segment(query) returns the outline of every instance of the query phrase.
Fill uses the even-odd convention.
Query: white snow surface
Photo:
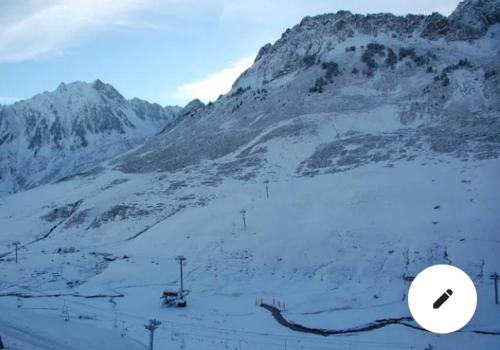
[[[497,215],[499,188],[496,184],[500,168],[500,160],[466,162],[442,157],[425,161],[401,162],[391,167],[373,163],[350,171],[308,178],[288,176],[286,167],[250,181],[227,179],[217,186],[199,186],[204,173],[175,173],[167,177],[152,174],[126,175],[128,182],[122,182],[124,174],[112,171],[92,179],[80,178],[12,195],[4,199],[0,211],[1,245],[5,247],[15,237],[24,243],[16,266],[12,253],[4,258],[0,275],[2,294],[19,293],[41,297],[19,301],[14,297],[0,298],[2,314],[16,317],[2,317],[0,323],[6,330],[5,341],[24,342],[39,334],[41,340],[26,348],[51,349],[48,344],[67,344],[67,349],[81,349],[79,339],[98,337],[112,339],[128,328],[123,341],[147,343],[148,335],[143,327],[152,317],[163,321],[156,334],[157,348],[221,349],[226,347],[238,348],[241,340],[245,348],[282,349],[284,340],[291,349],[350,348],[354,349],[423,348],[429,344],[439,349],[479,348],[493,349],[500,344],[498,336],[472,333],[478,331],[499,332],[499,309],[493,303],[493,287],[488,275],[500,269],[498,230],[500,221]],[[325,329],[343,329],[369,323],[378,319],[410,316],[406,302],[409,281],[404,279],[435,263],[450,263],[463,269],[472,277],[478,291],[478,309],[471,323],[458,333],[440,336],[398,325],[351,335],[323,337],[293,332],[279,325],[267,311],[255,305],[257,298],[269,302],[275,299],[286,304],[285,316],[294,322]],[[66,220],[45,240],[29,244],[53,226],[40,218],[54,207],[83,199],[78,211],[102,213],[113,203],[134,203],[153,212],[142,217],[115,218],[92,229],[92,213],[79,224],[65,226],[71,218]],[[173,257],[181,254],[187,257],[185,283],[190,292],[187,309],[161,308],[159,297],[164,289],[178,289],[178,266]],[[164,211],[155,212],[152,208],[181,204],[187,207],[163,220]],[[278,164],[288,141],[273,144],[270,157]],[[120,349],[122,345],[118,340],[113,346],[104,343],[86,347],[96,349]],[[95,294],[114,295],[123,294],[124,298],[81,298]],[[172,192],[167,188],[180,180],[187,184]],[[118,259],[108,262],[94,252],[110,254]],[[70,321],[63,323],[63,304],[68,306]],[[270,179],[270,197],[266,198],[264,179]],[[247,229],[242,227],[241,208],[246,210]],[[154,226],[135,239],[126,240],[156,222]],[[56,249],[76,247],[76,252],[58,253]],[[18,336],[15,329],[24,329],[26,336]],[[66,282],[76,282],[75,287],[70,288]],[[54,294],[64,294],[59,297],[42,297]],[[54,329],[69,330],[58,334]]]
[[[8,349],[146,349],[150,336],[144,327],[153,317],[162,322],[155,334],[155,349],[213,350],[218,349],[500,349],[500,306],[494,304],[492,273],[500,271],[500,216],[498,210],[500,163],[500,94],[499,25],[490,23],[495,17],[482,13],[499,7],[492,0],[470,0],[456,11],[451,26],[480,14],[485,24],[464,33],[452,26],[450,35],[431,39],[415,35],[429,21],[440,21],[440,17],[357,16],[343,13],[306,18],[273,45],[264,47],[254,66],[239,78],[230,94],[207,106],[194,101],[170,127],[116,158],[97,163],[99,167],[0,198],[0,334]],[[308,327],[339,330],[371,324],[377,320],[410,317],[406,296],[412,277],[432,264],[452,264],[464,270],[472,279],[478,291],[478,308],[471,322],[456,334],[437,335],[421,330],[412,319],[368,331],[326,337],[294,331],[279,324],[258,302],[281,304],[284,318]],[[162,291],[179,289],[178,254],[186,256],[184,283],[189,292],[186,309],[161,307]],[[20,240],[17,265],[12,243]],[[378,28],[371,25],[383,18],[390,19]],[[392,50],[398,60],[384,63]],[[471,40],[456,40],[465,34],[473,36]],[[117,101],[116,90],[106,90]]]

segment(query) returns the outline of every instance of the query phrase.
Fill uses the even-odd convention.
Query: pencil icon
[[[433,308],[436,309],[440,308],[451,296],[453,293],[454,292],[450,289],[449,289],[441,295],[433,304]]]

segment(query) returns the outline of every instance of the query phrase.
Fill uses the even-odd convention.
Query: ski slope
[[[266,198],[264,178],[248,181],[226,180],[217,187],[182,187],[173,198],[189,198],[190,194],[209,199],[206,204],[187,208],[153,226],[136,238],[127,241],[140,228],[141,220],[129,218],[107,226],[105,232],[57,230],[48,238],[25,246],[20,251],[20,264],[14,265],[11,254],[2,261],[2,294],[19,293],[39,297],[22,299],[22,308],[16,309],[17,297],[5,297],[0,301],[10,315],[28,312],[47,320],[42,327],[35,317],[23,318],[24,325],[46,330],[59,329],[49,324],[63,324],[75,332],[64,332],[64,338],[74,342],[85,334],[96,334],[95,327],[103,334],[119,334],[127,327],[125,341],[147,342],[148,336],[143,326],[154,316],[163,322],[156,335],[158,347],[185,346],[190,349],[219,349],[227,343],[238,349],[240,340],[248,348],[281,349],[286,338],[288,348],[347,348],[360,349],[425,347],[430,343],[437,348],[473,347],[496,348],[500,336],[477,334],[473,331],[499,332],[498,308],[493,305],[492,285],[488,275],[499,270],[496,203],[499,194],[494,184],[500,169],[499,160],[465,163],[448,159],[436,159],[429,162],[403,162],[390,167],[375,164],[346,172],[307,178],[275,173],[268,176],[270,197]],[[410,316],[406,303],[406,295],[410,282],[404,278],[414,276],[424,268],[435,263],[450,263],[463,269],[472,277],[478,291],[478,309],[471,323],[460,332],[444,337],[399,325],[351,335],[323,337],[293,332],[279,325],[266,310],[256,306],[256,300],[285,302],[287,319],[311,327],[334,329],[354,327],[380,319]],[[141,175],[106,191],[99,191],[112,177],[124,175],[110,172],[104,177],[88,181],[80,179],[23,192],[6,198],[2,206],[1,227],[19,227],[17,236],[23,243],[32,240],[44,229],[40,214],[62,199],[67,202],[78,198],[96,203],[107,203],[143,193],[140,197],[144,204],[159,202],[158,192],[148,194],[148,188],[161,189],[165,182],[152,175]],[[180,254],[187,256],[185,283],[191,291],[186,309],[161,308],[159,297],[164,289],[178,289],[178,264],[173,258]],[[103,262],[94,252],[111,254],[117,260]],[[56,249],[77,246],[76,253],[58,254]],[[63,323],[63,303],[69,307],[70,322]],[[242,223],[240,209],[246,209],[246,229]],[[8,237],[2,235],[2,246],[9,244]],[[69,288],[67,282],[79,280],[75,287]],[[84,298],[79,296],[108,295],[101,298]],[[60,297],[42,297],[62,293]]]

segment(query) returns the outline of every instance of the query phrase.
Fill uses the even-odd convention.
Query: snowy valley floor
[[[245,181],[226,179],[217,186],[182,186],[173,193],[167,191],[171,184],[186,179],[171,178],[162,181],[157,175],[126,175],[116,172],[107,172],[92,179],[78,178],[3,198],[0,209],[0,246],[5,247],[15,239],[20,239],[19,263],[15,264],[11,248],[0,251],[0,334],[9,349],[144,349],[149,338],[144,326],[153,317],[163,322],[155,334],[156,349],[425,349],[431,344],[434,349],[500,349],[500,335],[480,334],[474,331],[500,333],[500,305],[494,305],[493,287],[489,274],[500,271],[500,219],[498,211],[500,160],[467,162],[445,159],[424,162],[413,161],[387,167],[379,163],[348,171],[309,178],[276,174]],[[288,320],[311,328],[344,329],[361,326],[382,319],[410,317],[405,298],[411,278],[424,268],[435,263],[450,263],[465,270],[474,281],[478,292],[478,308],[472,322],[459,332],[441,336],[398,324],[363,332],[326,336],[296,332],[278,323],[269,311],[256,305],[258,300],[286,304],[282,315]],[[190,292],[187,309],[161,308],[160,298],[163,289],[178,289],[178,264],[173,258],[180,254],[187,257],[185,284]],[[92,210],[114,203],[133,203],[130,208],[150,208],[153,215],[141,214],[131,209],[114,217],[94,219]],[[68,218],[49,222],[41,218],[57,206],[79,202],[77,212]],[[152,209],[167,201],[187,204],[168,216]],[[266,198],[264,178],[270,178],[270,197]],[[241,209],[246,209],[246,229],[242,225]],[[409,325],[419,326],[412,321],[404,321]]]

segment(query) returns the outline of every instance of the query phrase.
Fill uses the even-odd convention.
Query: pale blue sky
[[[6,104],[21,98],[27,98],[39,92],[55,89],[61,81],[92,81],[98,78],[113,85],[128,98],[137,97],[162,104],[184,104],[196,96],[207,101],[227,91],[231,83],[252,61],[259,48],[266,43],[276,41],[285,29],[297,23],[305,16],[337,11],[343,9],[358,13],[391,12],[397,14],[438,12],[447,15],[457,6],[459,0],[371,0],[349,1],[327,0],[254,0],[250,1],[236,0],[8,0],[0,0],[0,104]]]

